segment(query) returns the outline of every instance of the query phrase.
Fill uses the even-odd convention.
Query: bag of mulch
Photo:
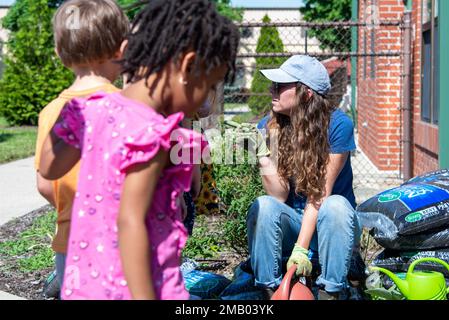
[[[378,244],[387,249],[403,251],[430,251],[449,247],[449,229],[437,229],[431,231],[414,235],[402,236],[398,236],[392,237],[381,235],[383,234],[376,231],[372,234]]]
[[[389,243],[393,246],[385,246],[392,249],[430,249],[448,246],[437,242],[449,238],[448,230],[449,226],[449,170],[442,170],[411,179],[399,187],[385,191],[369,199],[357,207],[361,223],[364,227],[373,228],[372,233],[375,239],[379,242]],[[406,248],[394,243],[401,237],[407,238],[403,241]],[[418,235],[416,247],[410,247],[411,242],[414,242],[414,237],[408,238],[406,237]]]
[[[380,258],[375,259],[372,263],[373,266],[384,268],[392,272],[396,273],[403,272],[407,270],[407,263],[408,259],[404,257],[389,257],[391,258],[378,259]]]
[[[401,252],[395,257],[383,257],[381,256],[373,261],[373,265],[387,269],[393,272],[407,272],[410,264],[419,259],[431,257],[440,259],[445,262],[449,264],[449,249],[442,249],[440,250],[431,251],[411,252]],[[449,278],[449,270],[442,265],[434,262],[425,261],[420,263],[415,266],[415,270],[428,271],[435,271],[443,273],[446,278]]]
[[[440,170],[432,172],[431,172],[412,178],[406,182],[405,183],[405,184],[412,183],[434,183],[439,184],[444,186],[448,186],[449,178],[449,169],[442,169],[444,170]]]
[[[441,249],[443,250],[429,251],[425,251],[419,252],[411,256],[407,263],[407,268],[412,263],[417,260],[422,258],[426,258],[430,257],[439,259],[449,264],[449,249]],[[449,271],[446,267],[441,264],[436,263],[427,261],[418,263],[415,268],[416,270],[431,271],[437,271],[443,273],[446,278],[449,278]]]
[[[184,280],[186,289],[191,295],[199,297],[202,299],[217,299],[221,293],[232,281],[221,275],[216,274],[197,270],[192,270],[184,275]]]

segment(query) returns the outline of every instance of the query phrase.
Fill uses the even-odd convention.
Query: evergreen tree
[[[268,112],[271,108],[271,103],[272,99],[269,93],[269,88],[271,84],[271,81],[265,78],[259,71],[268,67],[278,67],[287,59],[283,57],[260,57],[256,59],[256,68],[251,87],[251,93],[257,94],[251,96],[248,101],[248,104],[253,113],[259,115]],[[280,53],[284,52],[284,47],[278,31],[276,27],[271,27],[263,26],[261,30],[260,36],[257,44],[256,53]],[[271,22],[270,18],[266,14],[263,19],[264,24]],[[261,94],[268,94],[265,96],[259,94]]]

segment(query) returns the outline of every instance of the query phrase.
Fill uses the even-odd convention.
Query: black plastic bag
[[[449,264],[449,249],[443,249],[439,250],[432,251],[410,252],[399,252],[395,254],[398,256],[389,256],[388,253],[380,256],[374,260],[372,264],[379,267],[387,269],[395,273],[406,272],[408,271],[410,264],[419,259],[431,257],[440,259]],[[446,278],[449,278],[449,271],[444,265],[427,261],[425,261],[420,263],[415,266],[415,270],[426,271],[435,271],[443,273]]]
[[[357,207],[358,212],[370,212],[379,213],[386,216],[397,227],[397,235],[401,236],[418,234],[423,232],[427,232],[436,228],[449,227],[449,170],[442,170],[413,178],[399,187],[385,191],[369,199]]]

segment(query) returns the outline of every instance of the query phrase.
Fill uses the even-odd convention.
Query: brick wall
[[[412,87],[413,117],[414,122],[413,129],[413,174],[416,175],[435,170],[439,168],[438,158],[439,148],[438,127],[421,121],[421,85],[422,43],[422,19],[421,15],[422,11],[421,5],[421,1],[413,1],[413,14],[412,19],[414,27],[413,46],[413,67]]]
[[[390,171],[399,171],[401,166],[401,115],[400,111],[401,101],[401,80],[402,66],[400,57],[377,57],[373,59],[369,57],[363,57],[358,59],[358,115],[359,147],[379,170]],[[371,53],[373,48],[375,53],[390,51],[400,51],[402,46],[401,31],[399,27],[383,27],[371,29],[363,27],[359,29],[359,52]],[[367,6],[377,5],[379,20],[398,20],[402,18],[404,7],[402,0],[359,0],[359,18],[363,23],[372,12]]]

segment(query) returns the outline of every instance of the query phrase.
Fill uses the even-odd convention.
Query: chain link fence
[[[401,183],[402,133],[400,117],[402,106],[403,45],[402,36],[403,25],[401,21],[382,21],[374,25],[356,22],[332,22],[316,23],[284,21],[261,22],[245,21],[239,24],[241,32],[241,41],[237,63],[238,69],[237,78],[233,85],[224,87],[224,109],[225,119],[232,119],[238,122],[256,122],[269,112],[271,107],[270,82],[259,75],[259,69],[276,68],[289,57],[296,54],[307,54],[318,58],[326,67],[331,77],[332,89],[328,96],[334,105],[344,111],[353,120],[355,127],[357,150],[353,152],[351,158],[354,175],[354,189],[359,203],[383,190],[397,186]],[[376,128],[367,128],[367,122],[377,107],[374,102],[388,89],[393,97],[388,101],[390,109],[395,110],[390,136],[394,138],[393,144],[389,150],[394,150],[388,156],[393,164],[393,170],[381,170],[374,164],[369,149],[376,140]],[[351,28],[358,28],[358,52],[351,52]],[[377,79],[384,72],[394,74],[398,80],[390,80],[388,84]],[[358,78],[357,87],[351,87],[351,73]]]

